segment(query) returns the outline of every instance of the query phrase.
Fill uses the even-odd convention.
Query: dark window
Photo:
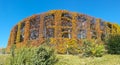
[[[71,21],[72,17],[71,14],[65,13],[62,14],[62,20],[61,18],[62,22],[61,24],[63,25],[61,26],[72,26],[72,22]]]
[[[47,28],[46,34],[47,36],[47,38],[53,38],[54,36],[54,29],[52,28]]]
[[[44,17],[44,21],[46,26],[53,26],[54,24],[54,14],[50,14],[52,15],[48,15]]]
[[[15,30],[14,33],[15,31],[14,37],[15,35],[14,39],[15,37],[14,41],[14,44],[16,44],[17,33],[18,29],[18,25],[15,26]]]
[[[96,22],[95,24],[96,20],[93,18],[90,22],[90,28],[91,30],[95,30],[95,26]]]
[[[103,31],[105,27],[105,26],[104,22],[100,22],[100,29]]]
[[[63,12],[62,17],[66,17],[67,18],[72,19],[72,15],[68,13],[64,13]]]
[[[71,38],[72,37],[71,32],[72,34],[72,29],[70,28],[66,28],[62,29],[62,37],[65,38]]]
[[[69,38],[69,33],[63,33],[62,37],[65,38]]]
[[[44,36],[45,38],[49,38],[54,37],[54,29],[53,28],[49,28],[49,26],[52,27],[55,25],[54,20],[54,14],[50,14],[44,17],[44,29],[43,33],[44,31]]]
[[[86,37],[86,30],[78,30],[78,34],[77,35],[78,39],[85,39]]]
[[[20,41],[21,43],[24,39],[24,33],[25,29],[24,31],[25,27],[25,22],[23,22],[22,24],[21,22],[21,27],[20,32],[21,32],[20,37]]]
[[[40,25],[40,16],[38,14],[35,18],[30,20],[30,40],[38,39],[39,37],[39,33],[40,29],[39,31]]]
[[[92,39],[97,39],[97,33],[95,31],[91,31],[92,33]]]
[[[77,16],[77,21],[80,22],[86,22],[86,20],[87,20],[85,15],[80,15],[82,16]]]

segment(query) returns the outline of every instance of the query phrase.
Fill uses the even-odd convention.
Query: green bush
[[[5,54],[6,53],[5,48],[2,48],[2,52],[1,50],[2,54]]]
[[[42,46],[41,46],[37,48],[35,47],[36,48],[32,47],[27,48],[29,47],[24,47],[17,50],[13,49],[12,52],[9,65],[54,65],[54,64],[57,60],[55,54],[54,55],[54,50],[50,48]]]
[[[70,54],[74,55],[79,54],[79,50],[76,48],[71,47],[67,48],[69,54]]]
[[[33,51],[34,53],[34,49],[33,48],[29,48],[24,47],[22,48],[18,49],[20,50],[13,50],[12,53],[10,61],[10,65],[33,65],[32,62],[32,60],[34,55]]]
[[[41,46],[40,47],[36,49],[35,54],[33,59],[35,59],[33,61],[34,65],[54,65],[54,64],[57,60],[55,54],[54,55],[54,50],[50,48]]]
[[[106,42],[106,46],[107,46],[108,53],[113,54],[120,54],[120,35],[118,34],[113,34],[115,35],[112,34],[110,35],[109,36],[109,37]]]
[[[103,56],[105,52],[105,48],[104,45],[99,43],[100,44],[89,41],[84,41],[84,42],[81,48],[83,53],[83,57],[84,56],[88,57],[91,56],[95,57],[93,56],[98,57],[99,57]]]

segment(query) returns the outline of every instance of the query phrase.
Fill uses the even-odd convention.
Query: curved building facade
[[[71,12],[64,10],[54,10],[44,13],[31,16],[23,20],[16,25],[15,25],[11,31],[8,43],[7,49],[11,48],[11,47],[14,43],[16,46],[17,47],[21,47],[25,45],[30,43],[30,45],[37,46],[38,46],[47,39],[53,38],[54,39],[63,39],[63,40],[67,38],[68,39],[74,39],[81,40],[86,39],[90,40],[91,39],[95,39],[103,41],[105,37],[106,37],[110,34],[115,33],[120,33],[120,28],[117,24],[113,24],[102,20],[102,19],[92,17],[84,14],[80,14],[75,12]]]

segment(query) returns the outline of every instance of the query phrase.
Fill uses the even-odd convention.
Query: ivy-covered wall
[[[69,39],[75,39],[79,41],[81,43],[83,39],[88,39],[88,40],[92,39],[96,39],[102,41],[104,41],[104,37],[105,38],[109,36],[109,34],[113,34],[120,33],[120,26],[116,24],[111,23],[104,21],[101,19],[92,17],[85,14],[80,14],[75,12],[71,12],[64,10],[51,10],[51,11],[44,13],[36,15],[34,15],[23,20],[16,25],[12,30],[10,34],[9,40],[8,43],[7,49],[10,49],[13,43],[14,45],[15,43],[16,47],[20,47],[24,45],[29,45],[38,46],[42,43],[47,39],[50,39],[53,44],[55,44],[54,43],[58,45],[60,43],[64,43],[64,41],[62,40]]]

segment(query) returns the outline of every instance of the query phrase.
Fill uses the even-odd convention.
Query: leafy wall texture
[[[120,33],[120,29],[119,25],[111,23],[104,21],[101,19],[92,17],[84,14],[80,14],[75,12],[71,12],[64,10],[51,10],[51,11],[44,13],[31,16],[23,20],[16,25],[15,25],[11,31],[8,43],[7,50],[9,50],[13,44],[15,44],[17,48],[21,47],[25,45],[29,45],[38,46],[43,43],[46,39],[50,39],[52,43],[58,44],[60,43],[64,43],[65,39],[75,39],[80,43],[82,43],[82,40],[85,39],[89,40],[93,39],[102,41],[106,40],[104,39],[110,35],[108,34],[116,34]]]

